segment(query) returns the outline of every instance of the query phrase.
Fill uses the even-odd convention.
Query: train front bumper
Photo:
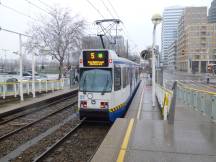
[[[84,118],[85,117],[89,120],[95,120],[108,121],[110,120],[109,115],[109,110],[107,109],[94,109],[80,108],[79,111],[80,119]]]

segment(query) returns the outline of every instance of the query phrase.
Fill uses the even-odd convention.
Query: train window
[[[127,78],[126,67],[123,67],[122,74],[123,75],[122,79],[123,83],[122,82],[123,86],[124,89],[127,85]]]
[[[129,67],[127,72],[128,76],[128,84],[131,84],[132,80],[132,71],[130,70],[133,70]]]
[[[128,67],[126,67],[126,75],[125,73],[126,81],[126,85],[130,84],[129,83],[128,74]]]
[[[114,68],[114,91],[117,91],[121,89],[121,67],[115,65]]]
[[[81,70],[80,74],[80,86],[79,84],[80,91],[87,92],[111,92],[112,90],[112,74],[111,69],[106,68],[100,69],[99,68],[93,69],[92,69],[85,68]]]

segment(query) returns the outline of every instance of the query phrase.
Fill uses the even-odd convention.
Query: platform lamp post
[[[156,37],[155,39],[156,35],[156,27],[162,20],[162,18],[160,14],[156,14],[152,16],[152,19],[151,19],[154,25],[153,32],[153,37],[152,52],[152,106],[155,107],[155,43]]]

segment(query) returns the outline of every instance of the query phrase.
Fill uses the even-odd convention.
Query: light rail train
[[[79,110],[80,118],[86,117],[87,119],[100,120],[114,122],[116,118],[121,117],[125,114],[132,99],[139,85],[140,81],[140,77],[139,73],[140,65],[132,61],[119,57],[114,51],[105,49],[99,50],[83,50],[80,56],[79,61],[80,61],[79,65],[80,77],[79,83],[78,106]]]

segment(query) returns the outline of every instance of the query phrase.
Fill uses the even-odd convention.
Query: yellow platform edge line
[[[123,162],[124,160],[125,155],[129,141],[131,134],[134,122],[134,119],[133,118],[131,119],[130,120],[126,133],[124,137],[123,143],[122,143],[120,151],[118,155],[117,161],[115,162]]]

